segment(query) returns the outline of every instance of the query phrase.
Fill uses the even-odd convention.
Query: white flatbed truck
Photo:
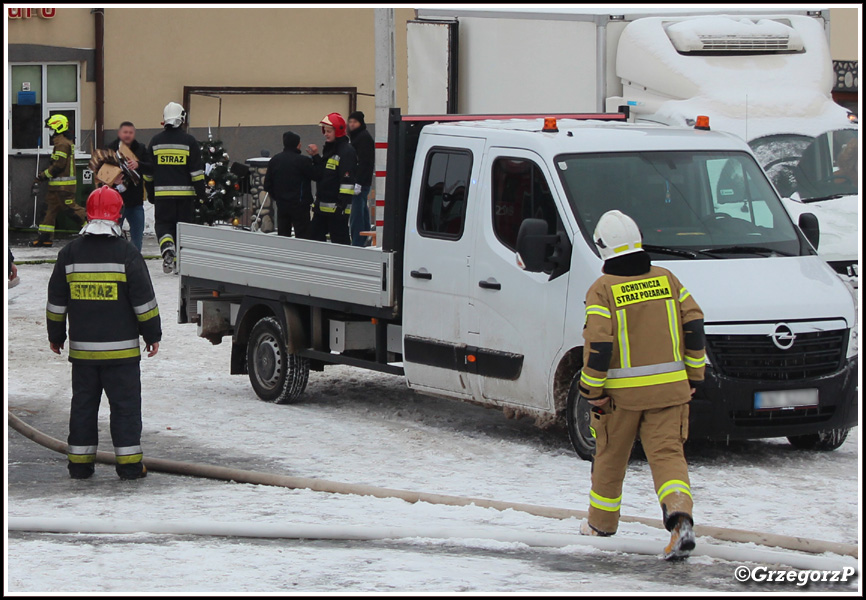
[[[624,114],[558,115],[545,126],[545,115],[405,116],[393,108],[390,116],[384,235],[379,248],[358,248],[232,229],[185,224],[179,225],[179,322],[197,324],[199,335],[215,343],[232,336],[231,374],[247,373],[257,396],[277,403],[298,401],[307,385],[309,371],[339,363],[399,375],[418,392],[500,407],[535,417],[541,427],[565,417],[573,446],[582,458],[591,458],[594,442],[588,428],[588,408],[572,385],[581,368],[585,293],[600,273],[602,262],[590,237],[598,217],[617,207],[637,220],[652,260],[675,271],[705,311],[709,363],[706,384],[692,402],[692,436],[720,439],[786,437],[799,447],[829,450],[840,446],[859,416],[854,301],[849,290],[815,251],[820,239],[815,218],[805,215],[796,226],[747,145],[733,135],[709,131],[627,123]]]

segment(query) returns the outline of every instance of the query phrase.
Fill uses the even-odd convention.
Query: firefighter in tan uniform
[[[48,168],[38,174],[35,185],[48,180],[48,190],[46,194],[47,211],[43,220],[39,227],[39,234],[37,239],[31,242],[31,246],[38,247],[52,246],[57,215],[63,210],[67,210],[84,225],[86,221],[86,210],[75,202],[76,178],[74,159],[74,145],[68,136],[69,124],[68,119],[64,115],[56,114],[46,120],[45,125],[52,131],[51,138],[53,149],[51,156],[52,161]]]
[[[651,264],[648,254],[641,247],[641,233],[633,219],[615,209],[601,216],[593,237],[604,261],[603,274],[587,292],[584,358],[578,389],[592,406],[591,426],[596,439],[588,520],[581,524],[581,533],[592,535],[612,535],[617,531],[622,497],[622,487],[633,442],[639,437],[649,462],[666,529],[671,532],[671,543],[664,549],[665,559],[685,558],[695,546],[692,513],[693,503],[683,445],[688,436],[689,402],[696,386],[703,382],[705,359],[703,313],[695,300],[672,272]]]

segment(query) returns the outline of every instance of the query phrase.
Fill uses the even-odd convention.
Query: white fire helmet
[[[177,128],[185,122],[186,116],[186,112],[182,106],[175,102],[170,102],[165,107],[163,113],[163,125],[168,125]]]
[[[618,210],[611,210],[602,215],[598,222],[593,235],[593,239],[600,252],[603,260],[638,252],[642,250],[642,238],[639,228],[633,219]]]

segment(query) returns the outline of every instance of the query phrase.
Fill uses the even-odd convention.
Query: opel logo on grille
[[[787,350],[792,347],[797,336],[796,336],[788,325],[784,323],[776,324],[776,327],[773,333],[769,335],[776,347],[782,350]]]

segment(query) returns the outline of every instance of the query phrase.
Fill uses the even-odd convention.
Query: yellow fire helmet
[[[57,134],[65,132],[69,129],[69,122],[67,117],[61,114],[55,114],[46,119],[45,124],[46,127],[52,130]]]

